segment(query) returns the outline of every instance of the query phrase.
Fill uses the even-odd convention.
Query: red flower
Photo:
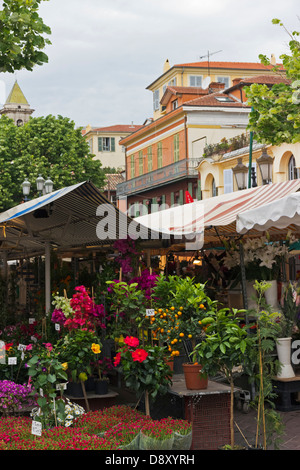
[[[118,352],[115,357],[114,360],[114,365],[115,367],[119,365],[121,360],[121,354],[122,353]]]
[[[148,352],[143,349],[136,349],[135,351],[131,353],[133,361],[143,362],[147,357],[148,356]]]
[[[126,344],[130,347],[137,347],[139,345],[139,341],[138,338],[131,336],[127,336],[124,340],[125,344]]]

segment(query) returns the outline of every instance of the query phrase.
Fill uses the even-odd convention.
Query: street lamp
[[[49,178],[45,181],[44,185],[45,189],[45,193],[48,194],[52,192],[53,190],[53,183],[51,179]]]
[[[238,161],[237,165],[232,169],[234,175],[237,183],[238,190],[242,190],[247,188],[247,183],[248,169],[242,162],[242,158],[239,158]]]
[[[257,159],[257,163],[259,166],[263,185],[268,184],[272,182],[272,177],[273,159],[267,152],[265,148],[264,148],[262,153],[260,157]]]
[[[22,189],[25,201],[29,200],[28,199],[28,195],[29,197],[30,191],[31,183],[29,182],[27,178],[25,178],[24,182],[22,184]]]
[[[42,192],[43,192],[45,180],[44,179],[40,174],[39,176],[36,180],[37,189],[41,197]]]

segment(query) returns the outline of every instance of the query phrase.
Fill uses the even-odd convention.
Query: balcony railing
[[[162,184],[168,183],[178,179],[181,179],[185,177],[197,177],[198,173],[196,169],[199,163],[199,158],[188,158],[166,166],[161,168],[121,183],[117,185],[117,197],[126,196],[132,193],[138,193]]]

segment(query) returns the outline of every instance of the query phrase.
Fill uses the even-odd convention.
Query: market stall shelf
[[[230,387],[224,384],[209,380],[207,389],[201,390],[188,390],[185,385],[185,381],[183,376],[179,375],[173,377],[173,384],[170,390],[171,394],[181,397],[184,401],[185,418],[192,422],[193,428],[192,444],[191,449],[196,450],[215,450],[224,445],[230,443]]]

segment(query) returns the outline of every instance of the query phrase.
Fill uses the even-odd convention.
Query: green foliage
[[[88,180],[91,180],[100,190],[104,183],[105,175],[101,168],[101,162],[93,159],[88,146],[81,133],[80,129],[76,129],[74,121],[61,116],[55,117],[51,115],[44,117],[32,118],[22,127],[15,126],[12,120],[3,114],[0,120],[0,211],[4,211],[22,201],[22,183],[27,176],[32,185],[32,194],[36,187],[36,178],[41,174],[46,178],[50,177],[54,183],[54,190]],[[33,194],[29,197],[37,196]]]
[[[75,329],[69,334],[65,336],[57,343],[57,347],[60,353],[61,362],[67,363],[67,367],[70,379],[75,382],[85,381],[92,372],[91,362],[95,359],[95,354],[92,349],[93,344],[101,344],[95,332],[85,330]]]
[[[299,107],[300,99],[300,44],[298,40],[299,32],[295,31],[290,34],[279,19],[273,19],[273,24],[279,25],[284,28],[290,37],[289,46],[290,50],[290,54],[283,54],[280,56],[286,76],[276,65],[273,71],[279,76],[289,79],[291,83],[282,83],[274,84],[270,89],[267,85],[253,84],[249,87],[245,87],[246,95],[248,99],[248,105],[252,107],[249,119],[249,129],[255,133],[255,139],[261,143],[277,145],[284,143],[295,143],[300,142],[300,135],[299,131],[300,123]],[[261,62],[266,65],[270,65],[269,59],[264,55],[259,55]]]
[[[43,65],[43,63],[48,62],[48,57],[43,51],[47,44],[51,44],[50,40],[44,37],[45,34],[51,34],[50,28],[45,25],[38,13],[40,3],[46,0],[3,0],[0,12],[0,72],[8,72],[12,73],[16,70],[24,69],[32,70],[35,65]]]
[[[28,368],[28,374],[31,378],[35,391],[34,393],[38,393],[39,395],[37,402],[42,412],[35,417],[35,421],[41,421],[44,427],[54,425],[57,418],[64,419],[64,410],[65,406],[63,400],[56,400],[56,384],[67,379],[67,375],[60,360],[59,352],[55,351],[48,342],[40,351],[29,360],[27,364]]]

